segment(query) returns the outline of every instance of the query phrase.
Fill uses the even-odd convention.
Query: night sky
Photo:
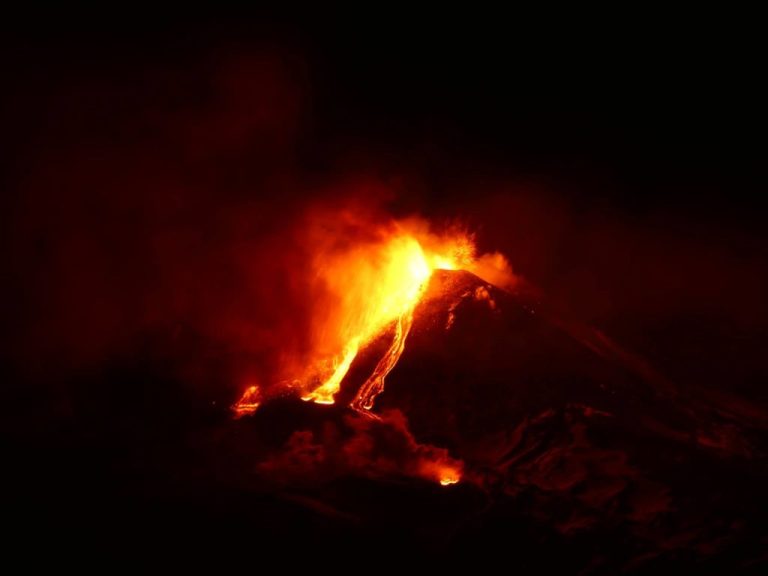
[[[416,214],[441,226],[459,221],[475,233],[480,249],[505,253],[515,272],[543,292],[554,309],[598,328],[688,390],[731,395],[762,410],[768,400],[764,354],[768,322],[765,211],[765,136],[764,39],[749,18],[655,15],[560,14],[537,18],[513,11],[506,15],[435,8],[421,13],[384,7],[369,12],[318,9],[163,15],[74,13],[8,17],[0,29],[2,150],[3,381],[7,387],[3,431],[13,463],[12,498],[23,512],[46,469],[31,453],[56,466],[78,466],[111,479],[76,440],[53,446],[50,438],[101,421],[94,413],[125,402],[155,425],[185,427],[201,405],[232,403],[244,370],[268,375],[285,338],[300,332],[305,312],[301,284],[285,271],[301,265],[302,248],[292,242],[303,209],[352,199],[370,206],[371,213],[400,217]],[[35,535],[51,506],[40,504],[40,522],[19,511],[20,535]],[[156,374],[161,387],[127,385],[131,371]],[[126,490],[118,480],[104,502]],[[77,485],[81,475],[74,471],[63,485]]]

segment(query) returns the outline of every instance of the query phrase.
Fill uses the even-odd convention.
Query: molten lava
[[[341,353],[332,360],[332,372],[322,380],[321,384],[304,395],[303,399],[323,403],[332,403],[341,383],[358,351],[394,321],[398,322],[395,341],[386,356],[380,363],[372,377],[373,382],[364,386],[373,388],[393,367],[402,351],[407,331],[401,328],[405,323],[409,329],[411,324],[405,320],[412,312],[420,297],[432,270],[427,257],[417,240],[404,234],[393,237],[385,243],[361,248],[355,248],[335,261],[323,262],[319,270],[324,283],[342,296],[338,310],[337,324],[335,328],[346,342]]]
[[[252,413],[257,409],[260,404],[260,391],[256,385],[250,385],[245,391],[240,399],[232,408],[236,417],[238,417]]]
[[[360,350],[389,328],[393,327],[393,341],[371,374],[360,388],[351,405],[358,410],[370,410],[376,397],[383,390],[385,378],[394,367],[402,354],[413,320],[414,309],[420,300],[433,271],[439,269],[453,270],[464,269],[500,283],[509,283],[512,276],[506,261],[499,253],[476,257],[473,239],[465,233],[454,233],[444,236],[437,236],[420,230],[412,223],[395,223],[367,231],[362,239],[358,231],[349,232],[350,238],[312,239],[312,245],[316,245],[311,264],[320,295],[311,323],[311,353],[285,380],[297,388],[302,399],[323,404],[332,404],[343,380]],[[253,412],[259,405],[261,398],[258,389],[250,385],[233,408],[238,415]]]
[[[377,396],[383,391],[385,379],[395,366],[402,354],[413,323],[413,315],[434,270],[467,270],[496,283],[508,286],[513,278],[506,260],[499,253],[476,257],[473,240],[469,234],[458,232],[440,236],[425,231],[424,225],[412,222],[393,222],[387,225],[361,224],[347,212],[329,224],[309,228],[312,311],[310,322],[309,353],[289,365],[285,381],[293,383],[289,387],[304,400],[322,404],[331,404],[358,353],[387,330],[393,331],[392,341],[349,405],[356,410],[369,414]],[[238,415],[254,412],[262,399],[260,391],[251,385],[233,408]],[[457,483],[462,475],[459,468],[448,466],[423,473],[444,485]]]
[[[439,479],[439,483],[444,486],[455,484],[459,482],[461,478],[461,474],[460,470],[450,467],[444,466],[440,472]]]
[[[310,369],[309,386],[301,397],[305,400],[328,404],[333,402],[343,380],[359,351],[389,327],[394,326],[392,343],[352,401],[352,407],[359,410],[370,410],[376,397],[383,390],[385,378],[394,367],[402,354],[413,322],[413,312],[423,294],[432,272],[437,269],[471,268],[475,262],[473,241],[464,233],[442,238],[410,231],[403,224],[379,232],[373,240],[356,244],[331,254],[321,253],[315,263],[321,282],[337,297],[329,310],[330,315],[320,322],[320,349],[327,342],[339,342],[340,350],[323,356]]]

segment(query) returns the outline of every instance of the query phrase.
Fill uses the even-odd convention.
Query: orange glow
[[[332,405],[342,383],[359,352],[386,330],[393,330],[392,343],[352,400],[351,406],[358,410],[370,410],[377,396],[383,391],[385,379],[402,355],[413,321],[414,310],[421,299],[434,270],[440,269],[469,271],[507,287],[513,277],[505,259],[499,254],[477,256],[473,239],[468,233],[453,231],[443,235],[433,234],[422,221],[392,221],[382,224],[374,223],[350,209],[333,213],[311,213],[303,230],[309,258],[299,272],[309,278],[307,333],[302,335],[301,354],[285,357],[283,369],[285,382],[291,382],[290,390],[279,390],[279,386],[271,387],[270,393],[297,393],[303,400]],[[263,399],[258,392],[246,392],[234,408],[238,415],[252,412]]]
[[[294,340],[286,341],[285,354],[279,361],[277,381],[264,389],[251,385],[232,408],[237,417],[253,413],[261,403],[271,397],[288,394],[319,404],[333,404],[343,382],[359,353],[383,334],[391,334],[391,342],[350,402],[350,408],[370,416],[377,396],[384,390],[385,379],[394,368],[404,351],[418,305],[435,270],[466,270],[501,288],[511,288],[516,280],[505,258],[498,253],[477,255],[472,235],[456,230],[440,235],[433,233],[422,220],[380,222],[359,211],[344,209],[337,211],[310,211],[300,230],[299,244],[306,250],[306,260],[297,262],[296,279],[307,299],[297,303],[297,310],[304,312]],[[450,457],[447,451],[413,442],[413,450],[420,464],[410,472],[446,487],[461,482],[464,463]],[[477,300],[487,302],[492,309],[496,305],[489,291],[482,287],[474,295]],[[449,309],[448,330],[453,320],[455,304]],[[388,425],[401,426],[390,413]],[[403,421],[402,428],[408,436],[407,426]]]
[[[404,349],[406,339],[413,321],[413,308],[412,308],[398,318],[392,344],[388,350],[379,362],[370,378],[363,384],[352,402],[352,406],[357,409],[370,410],[377,395],[383,391],[384,385],[384,378],[393,369]]]
[[[309,401],[313,401],[320,404],[334,404],[334,396],[339,389],[341,382],[346,374],[359,349],[359,339],[353,338],[347,345],[340,359],[333,359],[332,364],[333,367],[331,375],[317,388],[313,390],[308,394],[302,396],[302,400]]]
[[[455,466],[444,464],[438,469],[438,481],[442,486],[446,486],[456,484],[461,480],[461,472],[458,466]]]
[[[241,397],[232,407],[232,409],[236,417],[247,415],[254,413],[260,404],[260,392],[257,386],[251,384],[245,391]]]
[[[448,458],[444,458],[437,461],[426,461],[422,463],[420,472],[422,477],[439,482],[442,486],[446,486],[456,484],[461,481],[463,465],[460,461]]]
[[[400,358],[413,321],[413,313],[424,292],[433,271],[438,269],[474,271],[475,264],[486,260],[476,258],[473,240],[465,232],[439,236],[426,232],[414,223],[394,223],[388,226],[365,228],[362,239],[351,238],[352,242],[343,243],[343,249],[324,250],[321,242],[314,264],[318,279],[331,296],[330,303],[321,301],[315,338],[318,359],[309,363],[304,380],[302,399],[327,404],[331,403],[358,352],[387,328],[394,326],[393,342],[352,402],[352,406],[359,410],[370,410],[377,395],[383,391],[384,380]],[[506,261],[501,256],[495,264],[506,267]]]

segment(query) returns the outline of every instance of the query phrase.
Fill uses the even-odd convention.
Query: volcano
[[[160,554],[176,562],[196,562],[201,556],[238,563],[269,557],[292,563],[283,553],[287,541],[316,563],[338,556],[400,560],[416,558],[447,567],[459,557],[479,565],[510,562],[523,572],[553,569],[585,573],[655,573],[660,566],[691,570],[738,565],[745,572],[760,565],[768,542],[763,527],[765,503],[754,499],[768,481],[764,448],[768,415],[734,400],[715,402],[674,385],[596,330],[563,319],[531,289],[502,290],[465,271],[434,271],[414,312],[409,339],[370,411],[353,407],[357,393],[391,345],[396,323],[363,347],[348,369],[333,404],[312,403],[289,394],[272,398],[251,414],[235,419],[220,405],[177,406],[174,393],[159,401],[157,389],[174,390],[172,385],[144,372],[119,370],[121,381],[142,387],[153,399],[152,405],[115,399],[81,418],[84,425],[57,438],[54,452],[70,455],[66,469],[78,469],[77,476],[59,478],[76,495],[63,501],[36,494],[34,508],[41,505],[54,519],[51,530],[61,531],[70,515],[89,518],[92,527],[76,546],[95,546],[119,557],[148,559]],[[83,469],[91,472],[88,482],[81,481]],[[106,466],[93,463],[97,452]]]
[[[317,11],[250,6],[241,14],[206,13],[107,18],[47,18],[41,10],[6,27],[3,227],[2,428],[4,549],[26,566],[182,571],[210,564],[213,571],[397,571],[546,574],[768,574],[768,364],[768,238],[763,216],[767,170],[755,144],[765,114],[754,41],[762,37],[718,16],[715,27],[663,17],[659,31],[628,18],[592,32],[573,22],[500,18],[463,9],[453,25],[432,9],[422,22],[413,11],[379,10],[372,18],[318,4]]]

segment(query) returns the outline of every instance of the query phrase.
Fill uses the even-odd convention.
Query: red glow
[[[240,417],[245,415],[254,413],[260,404],[260,391],[256,385],[250,385],[244,392],[242,396],[232,407],[236,417]]]
[[[506,259],[499,254],[477,255],[472,236],[460,230],[435,235],[421,220],[372,222],[352,210],[341,210],[330,218],[323,212],[310,215],[307,227],[308,262],[298,264],[297,273],[311,275],[314,299],[308,306],[308,349],[300,356],[285,355],[283,383],[269,387],[272,394],[298,394],[303,400],[332,405],[346,375],[361,350],[387,330],[393,329],[392,341],[351,402],[351,408],[366,412],[372,409],[376,397],[383,391],[385,379],[397,363],[404,350],[413,321],[413,314],[435,269],[466,270],[508,286],[515,281]],[[461,477],[461,463],[427,459],[418,474],[446,485],[457,483]],[[233,408],[237,416],[254,412],[263,400],[260,390],[251,385]],[[477,293],[476,297],[493,303],[488,294]]]

